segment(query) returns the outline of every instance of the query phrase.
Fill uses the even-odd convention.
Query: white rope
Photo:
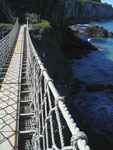
[[[13,28],[4,38],[0,40],[0,67],[2,67],[3,66],[5,61],[7,60],[8,56],[12,53],[14,44],[15,44],[16,39],[18,34],[19,28],[18,18],[17,18],[16,22]]]
[[[62,150],[68,148],[66,149],[75,150],[90,150],[89,146],[87,144],[87,137],[84,132],[81,132],[72,118],[66,106],[64,97],[61,97],[55,87],[53,83],[53,81],[49,76],[46,69],[45,69],[43,64],[36,51],[33,45],[29,34],[28,27],[28,22],[27,24],[27,41],[28,59],[27,70],[28,68],[28,73],[27,75],[30,82],[31,87],[32,95],[34,95],[31,99],[33,98],[34,100],[36,123],[36,132],[34,136],[37,137],[35,141],[33,140],[35,147],[42,150],[45,149],[47,150],[52,149],[58,149]],[[70,144],[68,146],[65,140],[67,138],[63,136],[66,135],[63,130],[62,126],[65,126],[66,130],[71,133],[71,137],[67,137],[69,140]],[[65,125],[64,123],[63,119],[64,121],[65,119]],[[37,146],[36,146],[36,142],[37,142]]]

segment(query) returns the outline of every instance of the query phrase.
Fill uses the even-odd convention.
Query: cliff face
[[[80,3],[78,7],[78,11],[77,9],[78,12],[77,21],[80,22],[96,21],[99,21],[103,19],[104,20],[113,18],[113,9],[112,7],[108,5],[109,6],[99,3],[93,3],[85,2],[84,4]]]
[[[51,0],[51,3],[50,0],[42,0],[41,3],[40,11],[42,16],[43,17],[47,19],[54,24],[58,26],[60,25],[69,24],[82,23],[88,22],[94,20],[94,21],[107,19],[111,18],[109,19],[113,18],[113,8],[109,5],[101,3],[101,0],[91,0],[87,1],[77,0]]]
[[[113,7],[112,9],[111,5],[104,4],[100,3],[102,1],[98,0],[92,0],[88,2],[89,1],[82,2],[84,1],[73,0],[69,1],[71,0],[65,0],[65,6],[64,15],[65,13],[64,18],[65,22],[69,24],[77,23],[80,22],[78,23],[83,23],[91,21],[98,21],[102,20],[111,19],[113,18]]]
[[[79,6],[77,1],[75,0],[70,0],[72,1],[68,0],[65,0],[65,4],[64,15],[64,19],[66,23],[71,23],[75,22],[79,14],[77,13],[79,13],[78,10],[78,6]]]
[[[67,24],[84,23],[91,21],[99,21],[108,19],[112,19],[113,17],[113,9],[111,5],[109,5],[101,3],[101,0],[91,0],[87,1],[77,0],[51,0],[51,2],[48,0],[46,0],[46,2],[43,0],[42,1],[42,5],[41,12],[42,16],[50,21],[54,24],[58,26],[61,25]]]
[[[65,58],[63,53],[61,49],[61,43],[63,42],[62,39],[61,32],[52,28],[47,28],[47,27],[45,28],[35,29],[31,29],[30,34],[32,38],[33,43],[37,51],[39,56],[40,56],[41,60],[44,64],[44,65],[47,70],[49,75],[54,81],[54,83],[56,87],[60,94],[60,95],[64,96],[65,94],[65,98],[68,100],[69,99],[69,95],[71,87],[72,77],[72,70],[68,63],[66,58]]]
[[[94,21],[100,20],[111,19],[113,18],[113,7],[112,9],[111,5],[103,4],[102,5],[101,0],[91,0],[87,1],[81,0],[45,0],[23,0],[25,1],[19,0],[9,0],[9,3],[15,8],[16,16],[17,16],[21,17],[19,18],[25,21],[25,18],[28,14],[41,14],[41,17],[49,21],[53,24],[57,26],[60,26],[65,24],[69,24],[82,23],[88,22],[93,20]],[[36,15],[34,15],[35,18]]]
[[[90,1],[101,2],[101,0],[100,0],[92,0]]]

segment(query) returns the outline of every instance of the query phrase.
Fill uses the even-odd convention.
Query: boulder
[[[72,86],[70,95],[73,96],[73,95],[78,93],[82,87],[82,85],[87,84],[85,82],[77,79],[73,79],[72,82]]]
[[[85,89],[88,93],[89,92],[102,91],[106,89],[113,90],[113,84],[106,85],[102,84],[92,84],[88,85],[88,83],[85,87]]]
[[[109,32],[108,35],[109,37],[113,37],[113,32]]]
[[[87,27],[84,33],[84,35],[92,37],[108,37],[108,30],[107,30],[102,27],[96,25],[96,26]]]
[[[111,85],[107,85],[106,88],[107,89],[113,90],[113,84],[109,84]]]
[[[85,89],[88,93],[89,92],[102,91],[106,89],[107,88],[103,85],[105,84],[92,84],[90,85],[86,85]]]

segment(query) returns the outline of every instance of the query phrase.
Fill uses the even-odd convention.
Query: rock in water
[[[101,91],[105,90],[105,88],[104,84],[93,84],[91,85],[86,85],[86,91],[91,92],[97,91]]]
[[[96,25],[97,26],[87,27],[84,33],[86,36],[97,37],[108,37],[108,30],[107,30],[102,27],[100,27]]]
[[[113,37],[113,33],[111,32],[109,32],[108,36],[111,37]]]

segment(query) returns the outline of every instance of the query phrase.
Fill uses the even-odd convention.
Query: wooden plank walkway
[[[18,148],[18,142],[19,124],[19,114],[20,96],[20,92],[21,77],[22,59],[23,55],[23,51],[24,25],[20,27],[20,29],[17,41],[12,58],[10,64],[6,73],[3,81],[1,86],[0,93],[0,150],[17,150]]]

